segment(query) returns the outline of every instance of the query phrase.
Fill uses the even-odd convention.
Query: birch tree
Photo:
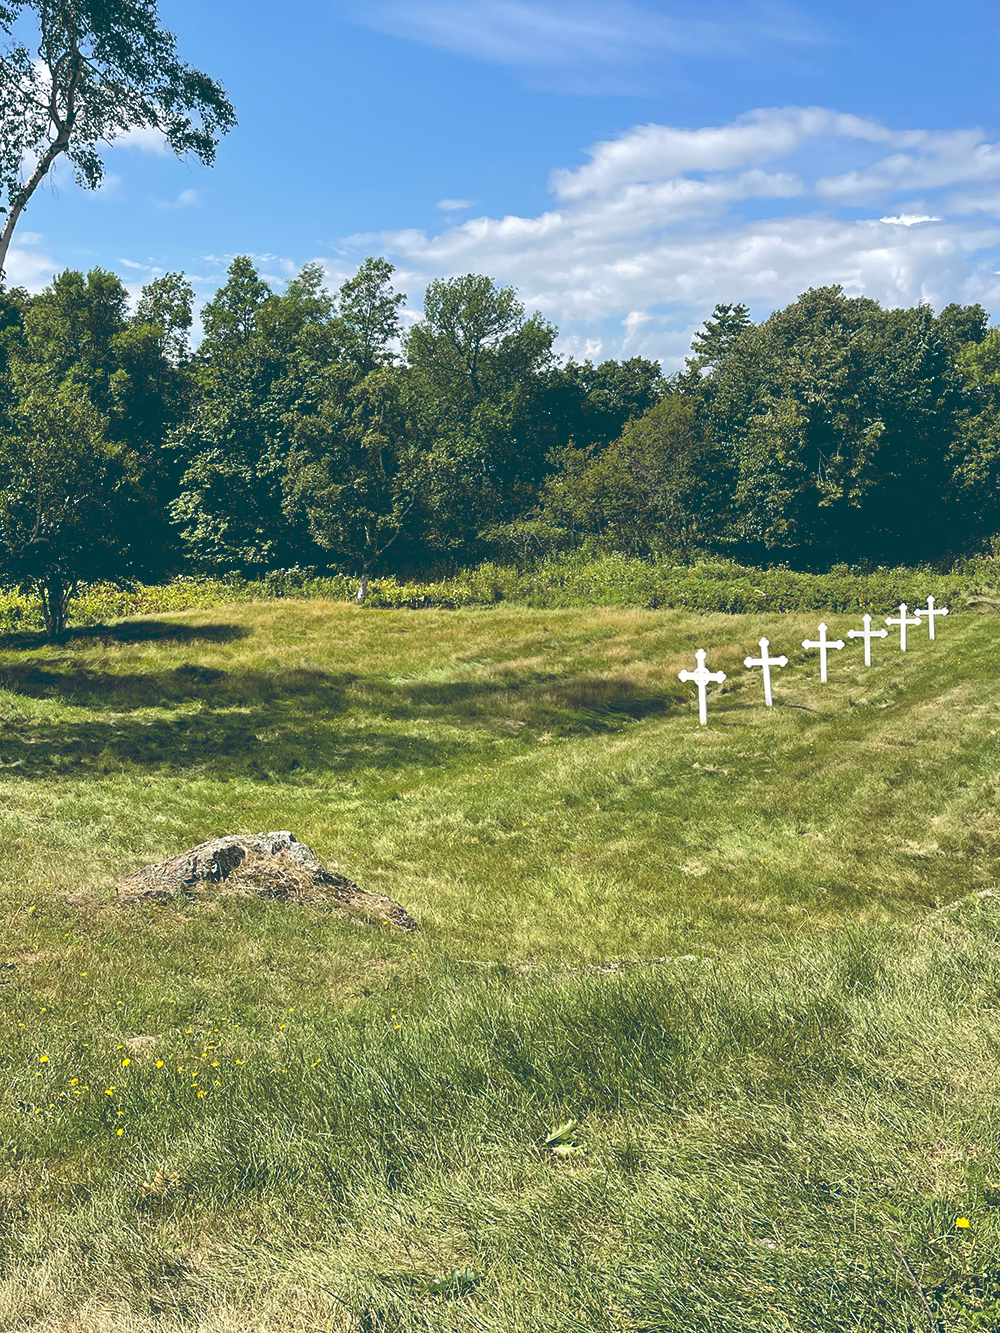
[[[132,130],[156,131],[177,156],[192,154],[207,166],[213,162],[218,139],[236,123],[235,114],[219,83],[178,59],[175,35],[159,26],[156,0],[0,0],[0,34],[8,38],[0,54],[0,271],[2,275],[14,230],[29,201],[61,155],[72,164],[77,184],[95,190],[104,178],[100,148]],[[36,31],[30,44],[21,36],[22,20],[33,15]]]

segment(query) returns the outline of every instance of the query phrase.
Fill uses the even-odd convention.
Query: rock
[[[287,830],[263,834],[227,836],[210,840],[160,863],[144,867],[123,877],[116,887],[118,905],[125,906],[170,902],[180,897],[199,897],[199,890],[211,886],[216,893],[248,895],[301,902],[326,903],[374,923],[391,924],[408,932],[420,928],[400,904],[380,894],[366,892],[348,878],[326,869],[308,846],[301,843]]]

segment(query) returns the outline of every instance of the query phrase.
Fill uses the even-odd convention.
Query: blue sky
[[[9,279],[39,289],[62,267],[110,267],[134,290],[161,271],[185,270],[203,300],[219,285],[232,255],[251,253],[277,288],[307,260],[320,260],[335,287],[369,253],[393,260],[413,318],[428,279],[475,270],[516,286],[524,302],[560,325],[562,351],[595,358],[642,354],[678,365],[696,328],[717,300],[745,300],[759,318],[808,287],[834,281],[890,304],[979,300],[1000,319],[1000,102],[994,90],[1000,47],[1000,9],[989,3],[719,3],[678,4],[641,0],[287,0],[281,7],[252,0],[160,0],[161,19],[177,33],[181,55],[223,82],[240,118],[210,170],[163,154],[150,136],[106,151],[107,185],[95,195],[77,189],[65,168],[36,196],[20,225],[8,264]]]

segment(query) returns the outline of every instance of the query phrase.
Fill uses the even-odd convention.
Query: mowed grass
[[[1000,1328],[1000,1164],[997,1145],[998,945],[998,620],[966,613],[912,633],[910,652],[877,642],[870,670],[856,644],[832,656],[829,686],[799,642],[816,634],[816,615],[710,616],[624,609],[379,611],[282,600],[92,627],[55,646],[24,636],[0,645],[2,902],[0,1127],[8,1163],[0,1188],[0,1324],[21,1329],[629,1330]],[[287,828],[355,881],[398,899],[423,925],[419,936],[360,925],[319,908],[225,898],[122,912],[112,901],[116,875],[218,834]],[[730,676],[699,727],[692,688],[676,680],[699,646]],[[775,675],[775,709],[764,709],[760,674],[741,665],[763,634],[792,661]],[[826,614],[834,638],[858,622]]]

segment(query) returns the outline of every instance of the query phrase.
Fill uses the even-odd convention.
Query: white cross
[[[712,673],[706,667],[706,651],[700,648],[696,653],[697,668],[693,671],[683,670],[679,672],[679,679],[683,682],[695,682],[698,688],[699,704],[699,718],[701,725],[707,725],[707,699],[706,690],[708,682],[713,681],[721,683],[726,680],[726,674],[722,672]]]
[[[842,650],[845,645],[843,640],[827,640],[827,627],[826,623],[820,623],[818,628],[820,636],[817,641],[804,640],[801,645],[807,650],[815,648],[820,649],[821,672],[821,682],[826,683],[828,679],[827,672],[828,649]]]
[[[935,640],[935,626],[934,622],[936,616],[946,616],[950,613],[948,608],[939,608],[935,607],[933,596],[929,596],[927,600],[927,606],[924,608],[919,608],[915,609],[915,615],[922,618],[927,617],[929,624],[929,639]]]
[[[887,637],[889,630],[871,630],[871,617],[868,613],[863,618],[864,630],[848,630],[848,638],[864,638],[865,652],[865,666],[871,666],[871,640],[876,637]]]
[[[768,652],[769,642],[768,638],[763,638],[758,642],[761,649],[761,658],[746,657],[744,661],[747,668],[758,666],[763,668],[764,687],[766,707],[772,707],[772,700],[770,668],[773,664],[783,668],[787,663],[787,656],[770,657]]]
[[[904,603],[899,606],[900,615],[896,618],[885,617],[886,625],[900,625],[900,648],[904,653],[907,649],[907,625],[921,625],[920,617],[907,618],[907,605]]]

